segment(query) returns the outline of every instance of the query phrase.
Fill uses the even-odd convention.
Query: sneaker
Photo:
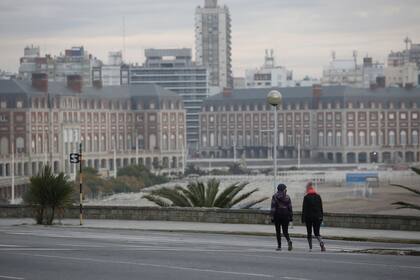
[[[308,252],[312,252],[312,248],[311,247],[308,251]]]
[[[279,247],[275,249],[277,250],[275,251],[281,251],[282,250],[281,247]]]
[[[326,250],[324,243],[321,243],[320,245],[322,253],[323,252],[327,251]]]
[[[292,251],[293,248],[292,243],[290,240],[288,243],[288,251]]]

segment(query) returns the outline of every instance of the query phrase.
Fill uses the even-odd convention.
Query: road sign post
[[[79,163],[79,180],[80,204],[79,206],[80,212],[79,216],[80,220],[80,225],[83,225],[83,189],[82,185],[83,183],[82,164],[82,143],[80,143],[79,146],[79,153],[71,153],[70,156],[70,163],[75,164]]]

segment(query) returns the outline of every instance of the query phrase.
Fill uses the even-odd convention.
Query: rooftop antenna
[[[353,56],[354,60],[355,68],[357,68],[357,54],[358,56],[357,50],[353,50]]]
[[[411,48],[412,40],[407,36],[404,40],[404,42],[406,46],[406,50],[408,50],[408,49],[409,43]]]
[[[333,50],[331,54],[332,56],[332,60],[335,61],[336,57],[336,52]]]
[[[126,32],[125,28],[126,30],[125,23],[125,16],[123,16],[123,54],[122,61],[123,59],[123,62],[126,57]]]

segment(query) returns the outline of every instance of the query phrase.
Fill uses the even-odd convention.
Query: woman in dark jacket
[[[293,214],[292,205],[290,197],[286,193],[286,185],[280,183],[277,188],[277,193],[273,195],[271,203],[271,213],[272,221],[275,225],[278,246],[277,249],[279,252],[281,249],[281,228],[288,243],[288,250],[291,251],[292,249],[292,243],[289,236],[288,231],[289,222],[293,220]]]
[[[320,235],[320,227],[323,220],[323,211],[322,200],[319,194],[317,194],[311,182],[309,182],[306,187],[306,194],[303,201],[302,210],[302,223],[306,223],[307,232],[307,236],[310,252],[312,249],[312,229],[313,229],[315,236],[319,242],[321,249],[321,251],[325,251],[324,243]]]

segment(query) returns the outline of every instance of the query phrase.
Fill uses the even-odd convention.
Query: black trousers
[[[307,238],[311,238],[312,236],[312,230],[313,228],[314,235],[317,237],[321,236],[320,235],[320,228],[322,221],[318,219],[306,219],[305,222],[307,230]]]
[[[281,245],[281,230],[282,230],[285,237],[288,242],[290,241],[290,239],[288,231],[289,221],[287,220],[276,220],[274,221],[276,232],[276,234],[278,246],[280,249]]]

